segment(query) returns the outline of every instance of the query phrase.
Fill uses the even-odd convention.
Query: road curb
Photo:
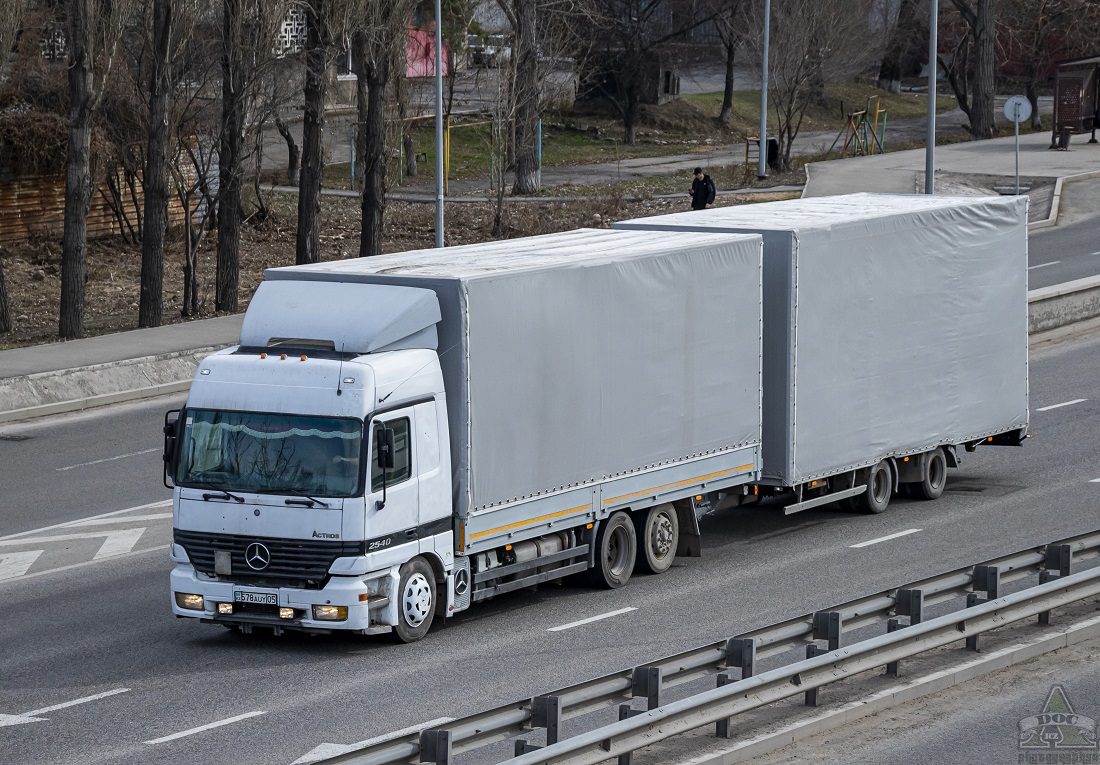
[[[947,689],[990,673],[1100,636],[1100,615],[1076,624],[1065,630],[1029,642],[1012,645],[956,667],[929,674],[908,683],[898,684],[877,692],[866,698],[788,725],[775,731],[740,742],[725,750],[682,761],[679,765],[732,765],[771,753],[788,746],[836,729],[895,706]]]
[[[1029,231],[1039,230],[1056,226],[1060,208],[1061,196],[1064,184],[1085,179],[1100,177],[1100,171],[1091,171],[1074,175],[1058,177],[1056,181],[1051,203],[1051,208],[1050,212],[1045,220],[1027,224]]]

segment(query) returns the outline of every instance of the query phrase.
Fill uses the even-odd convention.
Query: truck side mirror
[[[393,429],[385,427],[379,430],[378,439],[378,468],[383,471],[393,469],[395,465],[395,435]]]
[[[163,435],[163,483],[169,489],[174,485],[169,483],[169,476],[174,474],[177,462],[180,420],[180,409],[167,411],[164,418]]]

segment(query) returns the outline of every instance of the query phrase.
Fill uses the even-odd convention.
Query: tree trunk
[[[320,259],[319,218],[323,163],[322,139],[324,122],[324,103],[327,79],[327,60],[328,35],[326,29],[324,0],[309,0],[307,14],[308,47],[304,94],[303,153],[299,187],[296,250],[296,264],[317,263]]]
[[[158,327],[162,322],[163,298],[163,269],[165,238],[168,215],[167,140],[167,104],[170,81],[168,70],[172,29],[172,11],[171,0],[153,0],[153,62],[149,77],[150,108],[147,135],[148,147],[143,181],[144,197],[144,227],[142,239],[142,260],[139,311],[139,327]]]
[[[916,9],[915,0],[901,0],[896,23],[891,31],[889,41],[881,64],[877,83],[879,88],[894,93],[900,93],[900,86],[906,59],[915,44],[914,39],[920,36],[916,27]]]
[[[622,111],[624,130],[624,136],[623,140],[625,145],[634,145],[636,138],[636,130],[639,117],[640,106],[638,97],[631,86],[626,95],[624,105]]]
[[[389,77],[389,63],[384,44],[372,45],[363,40],[360,45],[362,55],[355,57],[359,68],[360,94],[364,83],[366,88],[366,105],[360,101],[361,124],[364,135],[364,160],[360,257],[368,257],[381,254],[385,205],[385,122],[384,118],[385,90]]]
[[[514,86],[515,124],[514,169],[515,177],[512,191],[513,195],[528,195],[538,193],[540,186],[538,159],[539,82],[536,43],[536,28],[537,20],[535,0],[513,0],[516,21],[515,40],[516,65]]]
[[[977,0],[976,25],[973,31],[975,46],[975,75],[972,90],[971,136],[975,139],[985,139],[993,137],[995,126],[995,108],[994,110],[996,52],[994,0]]]
[[[221,133],[219,147],[218,235],[217,252],[215,309],[219,311],[236,312],[238,308],[239,254],[241,219],[242,165],[244,142],[244,56],[241,31],[243,24],[240,0],[223,0],[222,100]]]
[[[1030,119],[1030,123],[1032,130],[1037,131],[1041,130],[1041,119],[1039,111],[1038,95],[1037,90],[1037,69],[1033,61],[1028,61],[1025,67],[1025,94],[1029,101],[1032,111]]]
[[[285,122],[279,116],[275,116],[275,123],[278,131],[283,138],[287,145],[288,154],[287,180],[289,185],[293,186],[297,186],[299,181],[300,150],[293,136]]]
[[[9,302],[4,277],[2,258],[0,258],[0,334],[9,332],[12,328]]]
[[[720,126],[729,127],[732,116],[734,86],[735,56],[737,45],[737,39],[732,36],[723,43],[726,55],[725,60],[725,71],[723,95],[723,99],[718,120]]]
[[[66,169],[66,188],[61,270],[61,298],[59,324],[59,334],[62,339],[80,338],[83,334],[83,315],[86,272],[87,218],[92,191],[90,146],[94,97],[93,59],[94,55],[92,29],[94,12],[90,0],[72,0],[69,7],[70,55],[68,74],[70,109],[70,122]]]

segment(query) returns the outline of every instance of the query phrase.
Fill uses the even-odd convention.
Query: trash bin
[[[773,169],[778,169],[779,163],[779,140],[777,136],[771,136],[767,138],[767,152],[766,159],[767,165]]]

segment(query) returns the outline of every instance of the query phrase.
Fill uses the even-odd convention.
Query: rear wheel
[[[609,589],[622,587],[629,579],[633,570],[637,553],[637,539],[634,525],[625,512],[617,512],[602,523],[596,540],[595,565],[588,573],[588,578],[593,585]]]
[[[434,618],[436,594],[435,574],[429,564],[422,557],[416,557],[401,566],[398,590],[398,615],[397,624],[394,629],[394,634],[399,641],[406,643],[416,642],[425,636],[429,630]]]
[[[661,504],[653,507],[635,517],[637,535],[640,539],[640,554],[637,558],[637,569],[655,574],[661,574],[671,568],[675,558],[679,540],[678,516],[671,504]]]
[[[928,454],[925,463],[924,475],[921,481],[910,484],[911,495],[915,498],[925,500],[933,500],[939,498],[945,490],[947,474],[947,467],[946,458],[942,449],[938,448]]]
[[[884,460],[871,468],[867,481],[867,491],[853,498],[857,507],[860,512],[875,514],[884,512],[888,506],[894,489],[893,473],[888,462]]]

